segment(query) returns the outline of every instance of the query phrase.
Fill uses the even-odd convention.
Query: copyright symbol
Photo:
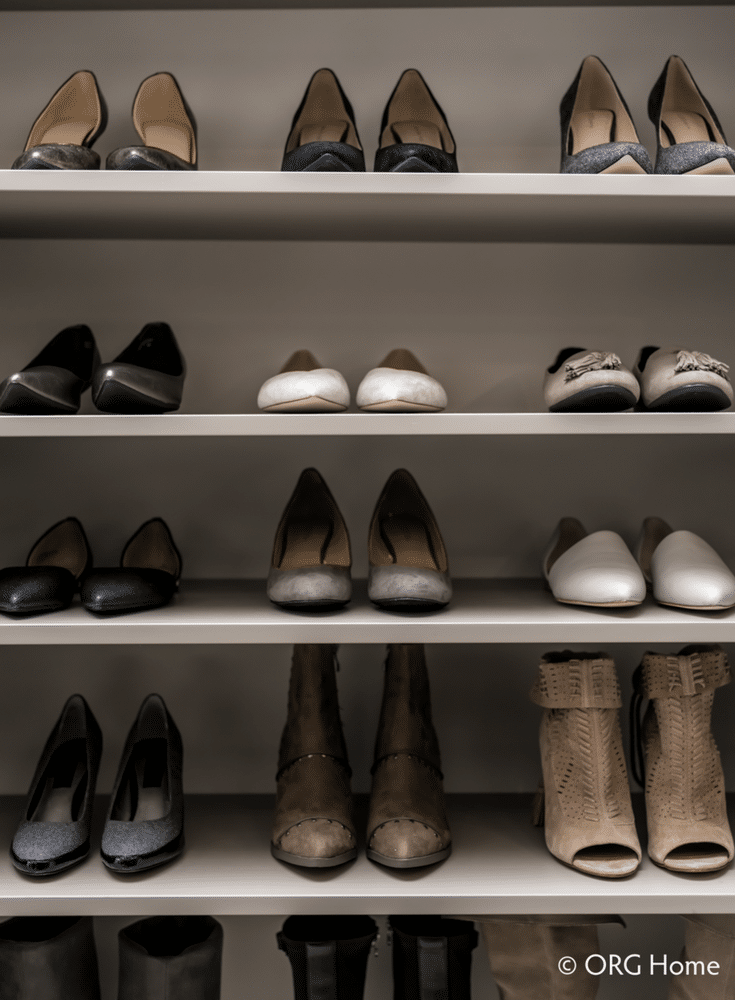
[[[574,958],[570,956],[567,956],[560,959],[558,965],[559,971],[564,975],[572,975],[576,970],[577,964]]]

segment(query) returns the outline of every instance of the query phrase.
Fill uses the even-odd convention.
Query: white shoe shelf
[[[661,606],[648,597],[641,606],[619,609],[604,609],[558,604],[541,580],[531,579],[454,580],[455,594],[448,608],[430,612],[384,611],[368,602],[364,581],[356,581],[353,599],[347,607],[329,612],[284,610],[267,601],[265,580],[183,581],[179,592],[168,607],[116,616],[95,616],[76,603],[65,611],[14,620],[5,614],[0,621],[0,644],[75,644],[108,645],[139,644],[398,643],[610,643],[735,642],[735,609],[715,612],[687,611]]]
[[[729,869],[704,876],[677,875],[655,866],[645,855],[638,871],[628,878],[602,880],[573,870],[554,859],[545,848],[543,829],[531,825],[531,795],[451,795],[448,801],[454,848],[448,860],[429,869],[389,869],[367,860],[362,843],[356,861],[331,869],[301,869],[272,859],[270,846],[273,798],[269,796],[197,796],[186,799],[186,847],[183,856],[173,865],[129,878],[106,870],[98,854],[100,830],[93,833],[91,854],[83,864],[59,877],[33,878],[16,871],[7,857],[0,858],[0,915],[125,915],[131,917],[164,914],[259,915],[397,913],[459,914],[626,913],[656,914],[690,912],[732,913],[735,908],[735,871]],[[0,838],[9,842],[22,805],[20,797],[0,798]],[[106,808],[101,800],[95,811],[98,828]]]
[[[482,436],[567,435],[702,435],[735,433],[735,412],[707,413],[669,413],[629,412],[623,413],[563,414],[531,413],[442,413],[432,414],[348,413],[341,414],[179,413],[151,417],[131,415],[81,414],[70,416],[26,416],[0,415],[0,438],[217,437],[369,437],[478,435]]]
[[[172,173],[109,171],[0,171],[0,238],[68,238],[141,239],[194,239],[478,242],[735,244],[735,177],[701,176],[696,177],[475,173],[445,174],[357,174],[208,171]]]

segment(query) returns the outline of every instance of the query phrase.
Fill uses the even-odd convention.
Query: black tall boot
[[[118,1000],[219,1000],[220,996],[223,933],[221,925],[210,916],[179,916],[175,917],[152,917],[130,925],[119,932],[119,981]]]
[[[377,936],[378,928],[373,920],[366,916],[294,916],[287,919],[277,937],[279,948],[285,952],[292,966],[295,1000],[363,1000],[367,961],[371,945]]]
[[[389,918],[389,926],[392,933],[393,955],[394,1000],[471,1000],[471,952],[478,944],[478,936],[473,926],[465,921],[431,916],[395,916]]]
[[[0,1000],[100,1000],[100,993],[97,958],[91,917],[15,917],[0,924]]]

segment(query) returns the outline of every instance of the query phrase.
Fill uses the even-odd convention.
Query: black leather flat
[[[152,693],[146,698],[128,735],[121,759],[102,838],[101,857],[106,866],[116,872],[128,874],[156,867],[174,859],[182,852],[184,846],[183,753],[181,736],[161,696]]]
[[[104,130],[107,123],[107,109],[93,73],[84,69],[75,73],[58,89],[36,120],[30,131],[24,151],[14,162],[11,169],[38,170],[75,169],[98,169],[100,165],[100,156],[90,148]]]
[[[81,602],[88,611],[104,614],[113,614],[157,608],[168,603],[178,588],[181,574],[182,560],[167,526],[161,518],[153,518],[142,525],[126,544],[121,557],[120,567],[95,569],[86,576],[81,586]]]
[[[42,414],[61,415],[78,413],[81,401],[81,394],[91,385],[92,375],[99,364],[99,355],[92,331],[85,325],[74,325],[66,328],[56,335],[24,369],[11,375],[0,384],[0,412],[21,415],[37,415]]]
[[[0,570],[0,611],[9,614],[37,614],[62,610],[70,604],[82,578],[91,569],[92,555],[83,527],[77,518],[70,517],[52,526],[32,547],[24,567],[8,567]]]
[[[195,118],[172,74],[163,71],[146,78],[140,85],[133,104],[132,115],[135,128],[144,145],[119,148],[108,155],[106,163],[107,170],[197,170],[197,130]]]
[[[356,172],[365,171],[364,155],[355,124],[353,110],[335,74],[330,69],[322,68],[314,73],[294,117],[284,153],[281,171],[326,172]]]
[[[159,413],[176,410],[180,406],[186,371],[185,361],[170,327],[166,322],[148,323],[134,339],[112,362],[99,365],[92,378],[92,396],[95,406],[103,412],[128,414]]]
[[[455,142],[444,113],[419,72],[414,69],[407,69],[401,76],[386,105],[382,119],[379,146],[375,157],[374,172],[458,172]]]
[[[68,699],[40,757],[28,794],[21,819],[14,836],[10,852],[13,865],[20,871],[33,876],[45,876],[59,873],[81,862],[88,854],[90,847],[90,826],[97,777],[102,750],[102,732],[84,697],[77,694]]]

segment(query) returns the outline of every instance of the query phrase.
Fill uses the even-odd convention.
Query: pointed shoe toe
[[[63,567],[40,566],[38,567],[16,567],[0,570],[0,611],[9,614],[33,614],[48,613],[64,609],[71,603],[77,588],[77,582],[73,574]]]
[[[303,98],[294,116],[291,129],[285,147],[281,170],[289,172],[365,172],[364,154],[354,120],[353,109],[333,71],[327,68],[316,70],[309,82]]]
[[[107,169],[161,171],[197,169],[197,132],[196,121],[173,75],[167,72],[158,72],[144,79],[140,85],[135,97],[132,110],[133,124],[143,144],[114,150],[107,158]]]
[[[95,406],[103,412],[126,414],[164,413],[177,410],[181,403],[186,373],[186,364],[171,327],[166,322],[152,322],[145,325],[140,332],[113,361],[99,366],[92,377],[92,395]]]
[[[380,412],[439,412],[447,407],[446,392],[437,380],[431,377],[412,352],[405,349],[395,349],[390,352],[377,367],[369,371],[358,387],[356,398],[357,405],[362,410]]]
[[[458,173],[456,145],[445,115],[419,72],[415,69],[408,69],[403,72],[386,105],[382,119],[379,144],[374,163],[374,172]]]
[[[257,401],[258,408],[266,412],[339,412],[348,408],[350,400],[349,388],[343,376],[335,369],[322,368],[309,350],[298,350],[291,355],[278,374],[268,379],[260,388]]]
[[[12,374],[0,384],[0,412],[27,415],[65,415],[77,413],[80,407],[82,393],[89,387],[95,367],[100,361],[93,333],[88,326],[82,324],[65,328],[52,338],[32,360],[21,370]]]
[[[554,597],[558,602],[605,608],[626,607],[641,604],[647,595],[645,579],[636,561],[623,540],[617,533],[605,530],[588,534],[579,521],[574,518],[562,518],[552,538],[543,561],[544,573]]]
[[[331,867],[346,863],[357,856],[357,849],[354,835],[349,829],[338,821],[326,818],[311,818],[299,822],[285,832],[271,848],[274,858],[304,867]]]
[[[135,610],[145,610],[163,606],[170,601],[176,590],[175,580],[171,574],[159,570],[149,569],[108,568],[93,571],[83,582],[80,593],[82,605],[89,611],[100,614],[124,613]]]
[[[673,530],[660,517],[645,518],[637,548],[638,560],[647,579],[651,581],[654,598],[660,603],[670,606],[703,611],[714,611],[726,609],[735,605],[735,576],[717,553],[704,539],[687,530]]]

